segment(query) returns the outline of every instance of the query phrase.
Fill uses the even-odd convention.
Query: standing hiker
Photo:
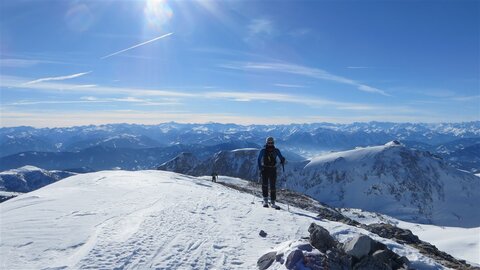
[[[272,207],[279,208],[275,205],[276,195],[276,177],[277,179],[276,162],[278,156],[282,165],[285,163],[285,159],[282,155],[279,149],[275,148],[274,143],[274,137],[267,137],[265,146],[260,152],[258,158],[258,164],[262,179],[262,191],[264,202],[263,206],[268,208],[268,189],[270,185],[270,202]]]

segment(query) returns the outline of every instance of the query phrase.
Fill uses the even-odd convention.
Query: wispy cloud
[[[80,100],[26,100],[22,100],[15,102],[3,104],[5,106],[19,106],[42,105],[81,104],[109,103],[134,103],[141,106],[154,106],[175,105],[179,105],[182,103],[175,101],[161,101],[148,99],[144,99],[133,97],[109,98],[99,98],[90,96],[88,97],[81,97]]]
[[[26,79],[7,76],[0,76],[0,87],[8,88],[27,88],[32,90],[45,91],[61,91],[63,94],[67,90],[72,93],[78,93],[90,95],[91,96],[84,96],[81,100],[88,101],[119,102],[136,102],[143,105],[177,105],[187,99],[203,100],[214,99],[221,99],[238,102],[272,102],[296,104],[316,108],[328,106],[340,110],[356,110],[360,111],[371,110],[385,111],[385,108],[374,105],[355,103],[342,102],[326,99],[316,96],[310,96],[290,94],[275,93],[271,93],[260,90],[250,92],[240,91],[212,91],[207,89],[193,93],[187,92],[169,90],[115,87],[89,85],[92,87],[78,87],[74,84],[53,82],[45,82],[26,85],[21,83]],[[127,97],[118,98],[102,99],[95,96],[100,95],[118,95]],[[389,107],[386,111],[396,109],[393,107]],[[414,111],[411,107],[409,110]]]
[[[349,66],[346,68],[351,69],[368,69],[372,67],[362,66]]]
[[[83,85],[76,85],[72,87],[74,88],[91,88],[99,86],[95,84],[85,84]]]
[[[35,83],[26,83],[27,79],[20,77],[4,75],[0,74],[0,86],[7,89],[14,88],[21,88],[40,91],[63,91],[67,90],[72,93],[80,93],[85,94],[89,93],[94,94],[127,95],[131,96],[158,97],[183,98],[190,97],[197,97],[200,95],[198,94],[172,90],[149,89],[139,88],[130,88],[92,85],[88,85],[88,87],[80,87],[86,85],[81,85],[59,82],[42,81]]]
[[[142,46],[155,41],[169,36],[173,34],[174,33],[169,33],[152,39],[130,47],[113,53],[107,55],[100,58],[101,59],[105,59],[110,57],[121,53],[138,47]]]
[[[356,103],[341,102],[309,96],[296,95],[272,93],[258,92],[238,92],[232,91],[230,92],[208,92],[201,95],[205,98],[214,99],[225,99],[240,102],[275,102],[299,104],[303,106],[308,106],[317,108],[332,107],[336,110],[355,111],[374,111],[380,113],[390,112],[394,111],[404,113],[415,113],[419,110],[406,106],[387,106],[389,107],[368,104]]]
[[[7,56],[8,58],[4,56],[0,56],[0,65],[1,67],[14,68],[27,68],[35,66],[41,64],[68,64],[68,63],[50,60],[40,59],[32,59],[27,57],[17,56]]]
[[[70,75],[54,77],[50,77],[42,78],[31,81],[24,83],[24,85],[28,85],[40,83],[50,81],[58,81],[71,79],[83,76],[88,74],[92,72],[93,71],[87,71],[89,72],[78,73]]]
[[[475,95],[473,96],[459,96],[451,98],[452,99],[456,101],[466,102],[467,101],[477,101],[477,103],[480,99],[480,95]]]
[[[10,58],[8,59],[0,59],[0,66],[5,67],[22,68],[34,66],[40,63],[41,62],[37,60],[23,59],[14,59]]]
[[[306,87],[302,85],[290,84],[286,84],[278,83],[273,85],[275,86],[287,88],[302,88]]]
[[[274,30],[273,22],[271,20],[265,19],[253,19],[248,26],[249,34],[252,35],[256,35],[265,34],[269,35],[273,34]]]
[[[355,86],[359,90],[365,92],[380,94],[386,96],[391,96],[384,91],[380,89],[366,85],[351,79],[333,74],[327,71],[321,69],[302,66],[293,64],[276,62],[268,62],[264,63],[260,62],[239,62],[222,65],[219,66],[226,68],[244,70],[246,71],[257,70],[269,71],[281,73],[286,73],[310,77],[316,79],[332,81],[339,83]]]

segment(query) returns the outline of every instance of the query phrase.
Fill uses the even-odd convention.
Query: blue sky
[[[480,1],[162,1],[158,0],[130,1],[76,1],[18,0],[0,2],[0,56],[1,126],[29,125],[39,127],[48,127],[114,123],[154,124],[168,121],[187,122],[215,122],[245,124],[277,124],[323,122],[348,123],[360,121],[423,122],[456,122],[480,120]]]

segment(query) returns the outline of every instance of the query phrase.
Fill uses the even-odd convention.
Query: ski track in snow
[[[290,206],[291,212],[262,207],[257,197],[252,205],[252,195],[234,190],[196,178],[167,172],[150,171],[127,172],[123,171],[108,171],[74,176],[28,194],[17,197],[0,205],[1,214],[0,269],[257,269],[256,262],[260,256],[287,243],[308,235],[308,226],[313,222],[323,226],[342,242],[359,233],[369,234],[373,238],[384,242],[400,254],[406,256],[421,269],[438,269],[442,268],[413,249],[373,235],[361,229],[334,222],[316,220],[314,214]],[[260,229],[268,233],[264,239],[258,235]],[[280,265],[271,269],[280,269]]]

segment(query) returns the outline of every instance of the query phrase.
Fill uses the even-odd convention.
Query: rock
[[[262,237],[266,237],[267,235],[268,234],[264,231],[262,229],[259,233],[260,236]]]
[[[336,243],[336,242],[326,229],[314,223],[312,223],[309,228],[308,231],[310,234],[310,241],[311,245],[317,249],[322,252],[325,252],[330,249],[335,247]]]
[[[260,257],[257,262],[257,266],[258,266],[260,270],[264,270],[271,266],[271,264],[275,261],[276,257],[276,252],[269,252]]]
[[[382,250],[388,249],[386,245],[380,242],[373,240],[372,241],[370,251],[370,255],[377,251]]]
[[[345,253],[342,250],[338,249],[334,249],[336,250],[331,250],[327,251],[326,256],[326,258],[323,263],[326,267],[326,269],[335,270],[343,270],[352,269],[352,256],[349,255]]]
[[[395,269],[409,269],[410,261],[404,256],[400,257],[396,254],[394,255],[397,255],[395,259],[393,260],[392,264],[392,268]]]
[[[325,258],[323,254],[319,255],[308,254],[304,256],[304,266],[312,270],[322,270],[324,269],[324,265],[323,262]]]
[[[388,265],[382,262],[376,260],[371,256],[364,256],[358,263],[353,266],[353,270],[392,270],[392,268]]]
[[[344,246],[344,251],[348,254],[358,259],[360,259],[365,256],[369,254],[371,250],[373,240],[369,237],[365,235],[360,235],[346,242]]]
[[[287,258],[285,263],[285,267],[288,269],[294,269],[294,268],[299,261],[303,261],[304,257],[303,253],[301,250],[297,249],[293,251],[287,256]]]
[[[373,253],[373,256],[372,254],[373,259],[379,262],[383,263],[387,265],[391,268],[392,266],[392,260],[396,257],[398,257],[398,255],[387,249],[385,250],[379,250]]]
[[[414,244],[421,243],[421,242],[418,237],[419,236],[414,235],[410,230],[399,228],[389,224],[370,224],[369,226],[368,224],[366,229],[384,238],[400,240],[401,241],[410,244]]]
[[[313,249],[312,245],[310,244],[302,244],[297,247],[297,248],[303,251],[311,252]]]
[[[280,262],[283,264],[283,258],[284,254],[282,253],[278,254],[276,254],[275,261]]]

